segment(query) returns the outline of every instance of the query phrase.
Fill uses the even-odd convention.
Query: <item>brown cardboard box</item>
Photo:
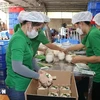
[[[48,88],[42,88],[42,90],[40,86],[37,90],[37,95],[41,95],[46,96],[48,95]]]
[[[56,89],[54,89],[51,87],[53,86],[49,87],[49,92],[55,92],[59,94],[59,87],[58,85]]]
[[[53,85],[63,85],[61,86],[65,85],[63,84],[70,85],[71,91],[71,98],[59,97],[53,97],[47,96],[37,95],[37,93],[38,81],[33,79],[31,81],[28,87],[25,92],[25,96],[26,100],[78,100],[78,95],[75,81],[73,73],[72,73],[68,71],[58,71],[52,70],[54,71],[46,71],[49,73],[53,76],[56,76],[56,80],[53,80]]]

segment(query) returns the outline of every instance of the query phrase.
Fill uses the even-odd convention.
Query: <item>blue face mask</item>
[[[47,27],[45,26],[41,29],[44,31],[48,30],[47,29]]]

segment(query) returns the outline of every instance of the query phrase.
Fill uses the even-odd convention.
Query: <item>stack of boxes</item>
[[[13,30],[15,25],[19,23],[18,19],[17,21],[18,14],[19,16],[20,11],[25,10],[21,7],[10,7],[9,10],[9,33],[12,34],[13,34]]]
[[[90,11],[93,15],[94,16],[98,13],[100,13],[100,1],[92,1],[88,3],[88,11]]]
[[[7,74],[6,73],[6,51],[8,44],[9,40],[0,40],[0,88],[4,88],[5,86],[5,79]]]

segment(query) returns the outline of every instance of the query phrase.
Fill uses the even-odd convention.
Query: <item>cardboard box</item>
[[[37,91],[38,87],[39,84],[37,80],[32,79],[30,83],[25,92],[25,99],[28,100],[78,100],[78,95],[75,81],[73,73],[72,73],[68,71],[61,71],[55,70],[57,71],[54,70],[52,71],[46,71],[49,73],[53,76],[56,76],[57,77],[56,80],[53,80],[53,85],[63,85],[61,86],[66,85],[70,85],[71,91],[71,97],[69,98],[61,97],[57,97],[47,96],[37,95]]]
[[[39,87],[37,90],[37,95],[41,95],[44,96],[48,95],[48,88],[43,88]]]

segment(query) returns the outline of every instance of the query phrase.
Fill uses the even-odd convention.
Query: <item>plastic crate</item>
[[[14,24],[9,24],[9,29],[13,29],[14,28]]]
[[[96,9],[99,10],[100,10],[100,2],[96,2]]]
[[[6,89],[6,85],[4,84],[5,85],[0,85],[0,91],[2,89]]]
[[[14,19],[9,19],[9,25],[12,25],[14,23]]]
[[[90,9],[92,10],[89,10],[92,14],[94,16],[98,13],[100,13],[100,10]]]
[[[19,12],[25,9],[21,7],[10,7],[9,10],[10,14],[11,12],[14,13]]]
[[[5,58],[6,54],[0,54],[0,61],[5,61]]]
[[[19,14],[20,13],[12,13],[14,14],[14,18],[17,19],[17,18]]]
[[[0,86],[4,86],[5,85],[5,81],[6,77],[0,77]]]
[[[8,46],[9,40],[0,40],[0,54],[5,54],[6,52],[6,50]]]
[[[92,9],[99,10],[100,8],[100,2],[89,2],[88,5],[88,10]]]
[[[4,61],[2,62],[0,62],[0,68],[6,68],[6,62]]]
[[[18,20],[14,20],[14,25],[19,24],[19,21]]]
[[[13,29],[9,29],[10,37],[11,39],[13,32],[14,34],[14,30]]]
[[[0,68],[0,77],[2,77],[6,78],[6,74],[7,76],[6,72],[6,68]]]
[[[88,10],[92,9],[96,9],[96,2],[89,2],[88,5]]]
[[[9,19],[13,19],[14,18],[14,14],[13,13],[9,13]]]

